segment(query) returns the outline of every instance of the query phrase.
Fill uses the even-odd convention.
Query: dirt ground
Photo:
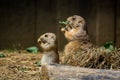
[[[6,55],[1,57],[1,55],[0,56],[0,80],[49,80],[47,75],[44,77],[47,78],[48,79],[44,79],[43,73],[46,71],[38,65],[40,65],[40,63],[39,63],[42,56],[42,54],[40,52],[36,53],[30,53],[26,51],[19,50],[15,51],[7,50],[2,50],[1,52],[0,50],[0,54],[3,54]],[[91,62],[93,64],[97,60],[98,63],[100,56],[100,55],[96,54],[101,52],[101,53],[104,57],[103,58],[103,62],[106,61],[107,61],[106,63],[112,62],[111,64],[115,63],[114,64],[116,65],[112,68],[115,68],[115,70],[119,70],[120,68],[120,57],[119,59],[120,55],[120,49],[113,51],[107,54],[107,52],[104,56],[103,53],[100,51],[96,49],[93,49],[84,53],[84,50],[83,52],[79,52],[79,54],[75,55],[71,55],[70,57],[68,56],[68,58],[66,57],[64,57],[64,54],[60,54],[60,60],[63,60],[59,62],[62,64],[71,65],[76,66],[76,65],[81,67],[85,67],[84,65],[80,66],[81,64],[81,63],[85,62],[84,60],[88,61],[88,63],[85,64],[87,64]],[[101,63],[104,64],[102,65],[109,66],[109,64],[105,64]],[[88,58],[91,54],[92,56],[93,57]],[[97,55],[98,57],[94,58],[96,57],[93,55]],[[87,68],[92,68],[89,66],[89,64]],[[81,60],[81,57],[83,57],[85,58],[82,58],[82,62]],[[97,68],[100,69],[104,69],[102,68]],[[67,63],[66,60],[68,60],[68,61]],[[92,60],[93,62],[90,61]],[[61,51],[60,53],[62,53]],[[69,60],[67,59],[70,58],[69,59]],[[44,72],[42,72],[43,70]],[[89,61],[88,60],[89,58]]]
[[[39,53],[29,53],[25,51],[17,51],[11,52],[4,50],[2,51],[0,51],[0,53],[2,53],[6,56],[2,58],[0,58],[0,80],[40,80],[40,66],[38,66],[37,62],[39,62],[41,58],[41,55],[43,54]]]

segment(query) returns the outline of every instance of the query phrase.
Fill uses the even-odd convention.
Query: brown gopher
[[[85,50],[91,47],[92,47],[92,43],[90,41],[87,30],[85,26],[86,22],[85,21],[83,17],[82,19],[82,17],[77,15],[73,15],[73,16],[68,17],[66,22],[67,22],[66,26],[62,28],[61,29],[61,30],[64,34],[66,39],[69,41],[67,45],[65,46],[65,50],[64,51],[66,55],[74,53],[79,49],[81,49]]]
[[[59,57],[57,48],[57,44],[56,35],[53,33],[46,33],[42,35],[38,38],[38,42],[40,46],[43,50],[43,55],[41,61],[41,65],[48,65],[52,64],[59,63]]]

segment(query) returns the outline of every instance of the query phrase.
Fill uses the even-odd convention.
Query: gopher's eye
[[[76,18],[74,17],[72,18],[73,22]]]
[[[45,37],[48,37],[48,35],[45,35]]]
[[[81,21],[77,22],[79,23],[83,22]]]

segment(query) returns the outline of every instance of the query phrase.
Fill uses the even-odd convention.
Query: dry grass
[[[36,63],[38,61],[40,61],[42,54],[40,53],[37,54],[33,53],[29,53],[25,51],[13,51],[4,50],[0,51],[0,53],[4,53],[5,57],[1,58],[0,59],[0,80],[49,80],[49,78],[47,74],[47,71],[45,67],[41,67],[43,68],[39,67]],[[42,73],[41,70],[41,68],[42,69]]]
[[[64,64],[68,64],[73,66],[77,66],[90,68],[103,69],[109,69],[120,70],[120,49],[116,49],[112,51],[104,50],[100,48],[93,48],[88,50],[84,51],[86,50],[81,50],[77,51],[72,54],[68,56],[62,55],[62,57],[61,55],[62,59],[61,63]]]
[[[46,67],[42,67],[40,72],[40,67],[37,66],[36,62],[40,60],[42,55],[43,54],[37,53],[39,54],[35,54],[23,52],[9,52],[11,53],[4,51],[0,51],[0,53],[4,53],[5,55],[5,57],[4,58],[0,58],[0,80],[31,80],[49,80],[49,78]],[[89,68],[108,69],[120,70],[120,49],[116,49],[112,51],[101,50],[100,48],[93,48],[86,51],[82,50],[77,51],[72,54],[68,56],[63,55],[65,54],[60,54],[61,64],[67,64],[75,66],[85,67]]]

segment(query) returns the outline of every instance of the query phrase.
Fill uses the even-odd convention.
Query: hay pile
[[[99,48],[94,48],[90,49],[85,51],[86,50],[80,50],[68,56],[64,56],[64,58],[61,63],[64,64],[72,65],[73,66],[77,66],[90,68],[103,69],[109,69],[120,70],[120,47],[119,49],[115,49],[111,51]]]

